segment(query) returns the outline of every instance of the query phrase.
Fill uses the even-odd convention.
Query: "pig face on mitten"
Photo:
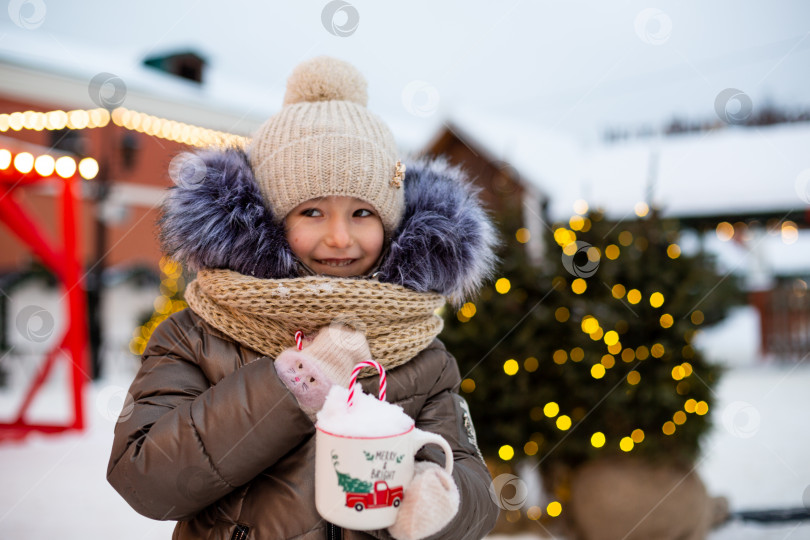
[[[318,366],[318,362],[305,352],[288,349],[281,353],[275,362],[275,368],[282,381],[296,398],[301,407],[307,412],[316,412],[320,409],[333,382],[323,372]]]

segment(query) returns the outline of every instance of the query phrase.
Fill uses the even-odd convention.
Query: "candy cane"
[[[379,397],[381,401],[385,401],[386,389],[386,375],[385,370],[382,365],[377,362],[372,360],[362,361],[356,364],[352,372],[349,387],[348,405],[352,407],[356,382],[360,371],[365,367],[375,367],[380,374]]]
[[[295,332],[295,339],[298,352],[302,350],[303,335],[302,331],[299,330]]]

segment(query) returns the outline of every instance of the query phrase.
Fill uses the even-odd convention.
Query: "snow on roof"
[[[4,37],[0,42],[0,91],[45,103],[58,103],[65,107],[92,108],[99,106],[91,100],[89,84],[92,78],[100,73],[111,73],[126,83],[126,98],[122,106],[150,114],[244,135],[249,134],[281,106],[284,88],[283,80],[277,88],[258,88],[211,66],[206,66],[203,84],[198,84],[144,65],[143,57],[156,52],[92,46],[61,36],[32,32],[10,26],[4,29]],[[201,56],[206,57],[205,51],[200,51]]]
[[[497,157],[514,166],[551,199],[549,211],[552,219],[567,219],[572,214],[574,201],[584,199],[591,208],[601,207],[612,217],[619,218],[633,215],[636,203],[643,201],[659,206],[667,216],[703,216],[806,209],[810,193],[799,179],[802,172],[810,170],[810,124],[802,123],[753,128],[728,128],[709,132],[586,146],[562,134],[516,120],[492,117],[472,112],[454,116],[453,120]]]
[[[799,175],[810,166],[807,153],[810,148],[810,124],[789,124],[755,128],[731,128],[707,132],[603,146],[585,155],[580,170],[581,197],[587,200],[591,206],[603,206],[611,214],[617,216],[632,214],[634,205],[640,201],[652,202],[670,216],[708,216],[720,214],[741,214],[772,211],[804,210],[808,203],[800,196]],[[573,195],[555,198],[556,208],[570,207]]]
[[[456,109],[451,116],[452,122],[485,148],[495,159],[507,162],[524,176],[524,180],[538,188],[545,195],[551,197],[552,201],[566,192],[576,177],[573,165],[580,161],[582,153],[580,145],[572,138],[560,132],[529,124],[524,121],[490,115],[482,111],[460,110]]]

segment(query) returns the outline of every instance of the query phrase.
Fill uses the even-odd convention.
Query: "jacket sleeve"
[[[445,363],[416,420],[416,428],[442,435],[453,450],[454,465],[452,475],[460,493],[460,502],[457,514],[445,528],[429,539],[473,540],[482,538],[494,528],[499,512],[489,493],[492,478],[477,446],[475,432],[466,402],[457,392],[460,384],[460,376],[457,363],[454,357],[442,348],[436,352],[443,357]],[[419,460],[430,460],[444,467],[444,453],[432,444],[421,449],[415,457]],[[386,531],[372,531],[379,538],[388,539],[392,537]]]
[[[194,359],[198,354],[211,354],[200,340],[189,339],[188,331],[170,317],[156,328],[144,353],[140,370],[130,388],[124,408],[116,426],[112,451],[107,473],[108,481],[137,512],[154,519],[187,519],[239,486],[246,483],[312,435],[314,427],[276,374],[272,359],[263,357],[236,370],[212,386]]]

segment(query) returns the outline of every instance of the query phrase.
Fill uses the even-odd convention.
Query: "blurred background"
[[[390,124],[403,156],[442,156],[463,168],[478,185],[504,240],[497,279],[455,313],[446,306],[443,338],[459,360],[479,442],[494,478],[491,495],[503,512],[494,536],[589,538],[584,521],[599,518],[603,502],[577,498],[582,466],[619,459],[676,467],[671,487],[639,496],[651,505],[632,521],[636,534],[659,514],[685,520],[673,494],[681,493],[713,510],[711,539],[810,538],[810,463],[810,392],[810,296],[806,293],[810,269],[810,5],[801,1],[594,1],[430,2],[310,1],[298,2],[156,2],[10,0],[0,16],[0,512],[0,537],[167,538],[174,524],[148,520],[132,511],[104,480],[113,432],[149,334],[170,314],[186,307],[182,291],[193,275],[160,253],[155,222],[180,151],[216,144],[241,145],[281,105],[287,75],[303,60],[324,53],[355,64],[368,80],[369,108]]]

